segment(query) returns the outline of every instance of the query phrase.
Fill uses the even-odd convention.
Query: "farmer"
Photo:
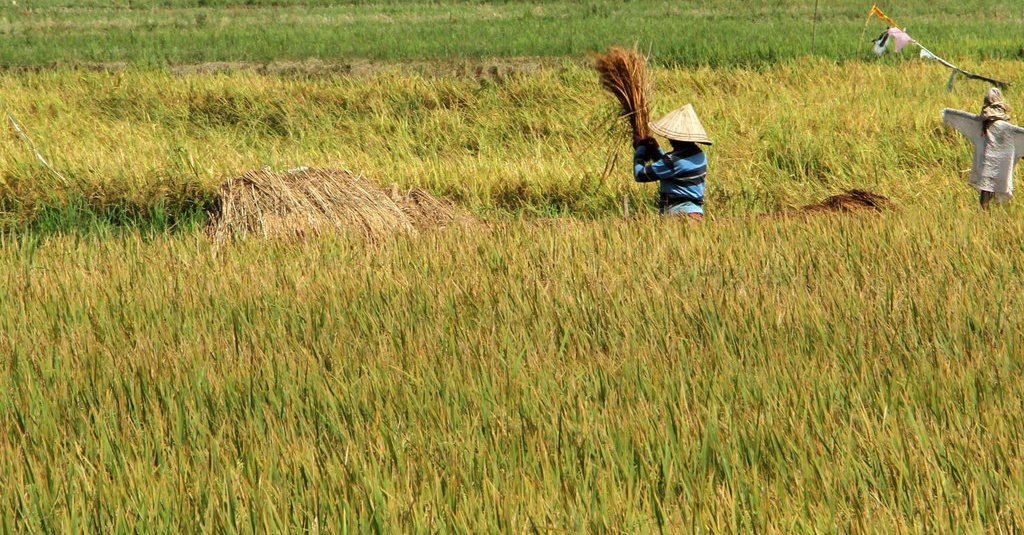
[[[687,104],[650,123],[650,130],[669,139],[673,151],[665,153],[653,137],[642,138],[634,135],[634,177],[637,182],[660,181],[660,214],[665,215],[681,215],[698,220],[703,218],[705,179],[707,171],[707,157],[697,143],[712,145],[691,105]]]
[[[943,110],[942,116],[945,124],[961,132],[974,146],[969,184],[979,191],[981,209],[987,209],[993,197],[998,204],[1011,200],[1013,192],[1013,175],[1015,162],[1024,156],[1024,129],[1009,123],[1011,108],[998,88],[993,87],[986,93],[981,114],[977,115],[967,112],[948,108]]]

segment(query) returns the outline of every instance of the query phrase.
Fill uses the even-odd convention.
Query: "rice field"
[[[1021,304],[1017,280],[1024,232],[1016,209],[985,215],[960,208],[947,218],[925,213],[778,220],[732,219],[694,227],[654,218],[542,221],[407,237],[373,249],[357,240],[320,240],[297,244],[248,242],[216,250],[200,235],[57,236],[8,240],[0,251],[3,269],[0,478],[4,531],[272,531],[647,532],[974,531],[1016,528],[1020,516]]]
[[[945,106],[978,112],[986,84],[961,78],[947,91],[948,70],[910,54],[873,59],[797,54],[753,65],[751,48],[713,48],[730,60],[681,62],[666,53],[651,62],[653,116],[692,101],[711,138],[706,220],[698,224],[659,218],[654,186],[631,181],[630,129],[582,51],[523,57],[432,57],[427,38],[418,53],[387,61],[323,56],[263,64],[225,53],[228,64],[189,64],[192,57],[117,65],[109,41],[88,69],[76,44],[68,64],[34,48],[28,69],[7,58],[0,99],[67,184],[47,170],[7,121],[0,145],[0,532],[645,533],[1018,532],[1024,517],[1022,430],[1024,220],[1018,200],[982,213],[965,177],[971,163],[970,143],[940,121]],[[347,169],[385,187],[421,188],[473,214],[474,222],[367,241],[357,232],[297,239],[215,242],[203,231],[220,185],[253,170],[283,171],[303,167]],[[288,2],[249,5],[132,2],[115,8],[128,20],[148,13],[155,36],[172,16],[236,10],[241,23],[271,13],[299,17]],[[1006,98],[1024,109],[1022,66],[991,34],[966,39],[958,65],[1012,82]],[[886,196],[892,207],[881,212],[805,213],[800,208],[853,187]],[[1009,28],[1020,20],[1009,4],[910,5],[906,11],[943,25],[973,9]],[[32,16],[51,17],[54,39],[115,7],[38,1]],[[309,3],[303,14],[349,9],[416,15],[420,3]],[[533,2],[469,3],[439,4],[450,10],[537,11]],[[748,11],[726,2],[705,7],[708,25]],[[822,6],[832,19],[844,13],[859,34],[866,10]],[[25,40],[28,28],[4,6],[14,37]],[[636,9],[636,5],[593,2],[593,10]],[[567,7],[554,1],[537,18]]]
[[[482,214],[506,217],[570,215],[593,219],[620,213],[624,195],[635,208],[653,209],[653,191],[630,180],[630,131],[609,94],[601,89],[585,57],[555,62],[506,63],[502,69],[431,74],[400,65],[362,76],[299,77],[247,71],[178,73],[146,70],[88,71],[69,69],[11,74],[0,81],[4,102],[46,159],[70,181],[69,187],[47,170],[13,129],[0,142],[0,198],[4,228],[50,227],[85,217],[165,225],[201,214],[222,182],[252,169],[286,170],[305,166],[350,169],[384,184],[424,188]],[[709,185],[709,209],[716,216],[748,216],[785,211],[852,187],[876,191],[905,204],[937,208],[974,203],[963,181],[970,162],[968,144],[957,132],[941,125],[940,112],[946,107],[978,111],[985,84],[963,78],[947,93],[948,69],[908,57],[894,64],[832,62],[810,58],[781,63],[768,71],[749,68],[653,68],[652,113],[657,116],[687,102],[697,102],[702,119],[717,143],[708,154],[715,178]],[[1019,61],[988,61],[974,68],[1020,81]],[[1020,91],[1012,85],[1006,97],[1014,103]]]

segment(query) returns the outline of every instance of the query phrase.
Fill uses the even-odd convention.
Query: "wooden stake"
[[[818,8],[819,0],[816,0],[815,3],[813,20],[812,27],[812,48],[811,52],[812,56],[815,55],[816,31],[816,27],[818,16]]]

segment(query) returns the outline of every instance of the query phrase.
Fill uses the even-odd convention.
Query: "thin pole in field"
[[[816,27],[818,16],[818,8],[819,0],[815,0],[815,4],[814,11],[812,26],[812,51],[811,49],[812,57],[815,53],[816,35]]]

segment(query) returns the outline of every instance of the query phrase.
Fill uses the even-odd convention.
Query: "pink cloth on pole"
[[[915,41],[906,32],[896,27],[889,27],[888,32],[892,38],[894,43],[894,50],[898,53],[910,42]]]

